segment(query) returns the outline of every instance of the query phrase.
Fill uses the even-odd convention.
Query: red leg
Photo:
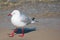
[[[15,31],[13,32],[17,32],[17,28],[13,30]]]
[[[9,35],[9,37],[14,37],[14,31],[12,31]]]
[[[9,35],[9,37],[14,37],[14,34],[17,30],[17,28],[13,30]]]
[[[24,37],[24,27],[22,27],[22,34],[18,35],[21,37]]]

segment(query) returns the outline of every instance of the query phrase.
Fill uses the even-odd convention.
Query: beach
[[[0,40],[60,40],[60,3],[54,4],[56,3],[50,3],[52,4],[48,3],[43,2],[45,3],[39,2],[41,3],[34,3],[32,4],[29,2],[25,3],[24,3],[18,7],[16,7],[9,9],[7,7],[6,11],[4,8],[4,10],[0,9]],[[8,14],[12,12],[14,9],[20,10],[21,12],[22,13],[23,13],[30,17],[34,17],[41,22],[35,22],[37,23],[27,25],[26,27],[29,28],[36,28],[36,30],[34,31],[30,31],[32,32],[25,33],[25,36],[23,38],[18,36],[20,35],[18,34],[17,34],[13,37],[9,37],[8,33],[9,34],[12,30],[13,32],[13,28],[14,30],[15,28],[14,24],[13,26],[10,20],[11,17],[8,17]]]

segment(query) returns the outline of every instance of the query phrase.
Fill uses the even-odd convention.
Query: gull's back
[[[31,18],[25,15],[21,14],[22,20],[21,21],[27,24],[30,24],[31,22]]]

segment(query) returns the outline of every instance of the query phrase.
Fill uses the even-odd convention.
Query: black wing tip
[[[35,17],[33,17],[32,20],[35,20]]]

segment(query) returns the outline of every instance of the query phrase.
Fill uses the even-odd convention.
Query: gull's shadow
[[[27,33],[34,31],[36,31],[36,28],[24,28],[24,34]],[[18,31],[14,33],[18,34],[21,34],[22,32],[22,28],[18,28],[17,30]]]

